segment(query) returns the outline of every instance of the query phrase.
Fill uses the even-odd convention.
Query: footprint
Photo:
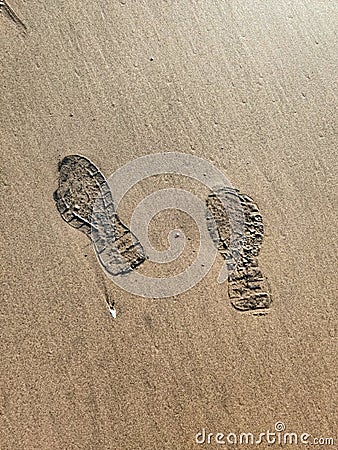
[[[80,155],[71,155],[65,157],[59,164],[58,168],[59,174],[59,187],[54,193],[54,198],[58,210],[62,218],[70,225],[85,233],[93,242],[100,262],[108,273],[115,275],[128,273],[143,263],[146,258],[143,248],[137,238],[119,218],[116,211],[109,186],[104,176],[90,160]]]
[[[146,257],[143,247],[136,237],[119,218],[116,211],[109,186],[104,176],[90,160],[80,155],[71,155],[64,158],[59,164],[59,185],[53,196],[57,207],[62,218],[71,226],[85,233],[93,242],[99,261],[106,271],[114,276],[125,274],[132,271],[145,261]],[[263,238],[264,230],[261,215],[257,206],[251,198],[231,188],[222,187],[213,191],[206,200],[207,210],[207,222],[210,235],[222,256],[226,260],[228,269],[228,289],[229,297],[234,308],[244,311],[267,310],[272,301],[261,271],[258,266],[258,257]],[[242,225],[242,231],[237,231],[236,222]],[[231,218],[231,227],[228,213]]]
[[[229,274],[228,277],[228,289],[229,297],[234,308],[243,311],[250,311],[269,308],[272,301],[266,285],[266,282],[258,265],[258,257],[263,239],[264,231],[262,217],[257,206],[251,198],[245,195],[241,194],[235,189],[224,187],[216,190],[208,196],[206,203],[209,212],[212,216],[213,220],[208,219],[208,227],[210,235],[218,249],[220,253],[227,262]],[[235,236],[234,245],[230,251],[230,237],[231,231],[230,222],[224,206],[224,204],[233,211],[236,204],[235,199],[240,205],[243,211],[242,220],[244,220],[244,233],[240,236]],[[240,255],[234,254],[240,250]],[[240,215],[238,214],[237,220],[240,220]]]

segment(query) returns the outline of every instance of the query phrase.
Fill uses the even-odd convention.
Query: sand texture
[[[28,1],[0,1],[1,211],[0,391],[0,450],[132,450],[185,450],[201,448],[338,448],[337,388],[337,32],[338,2],[319,0],[238,0],[201,0]],[[167,236],[172,229],[182,229],[187,243],[177,260],[160,264],[145,258],[144,236],[133,234],[130,227],[133,212],[146,196],[165,188],[182,189],[193,192],[215,212],[219,230],[211,229],[211,237],[218,236],[215,260],[209,272],[189,290],[169,298],[149,298],[134,294],[114,284],[112,272],[164,277],[179,273],[194,260],[199,248],[198,229],[186,212],[169,210],[159,213],[149,225],[149,239],[159,253],[169,248]],[[227,197],[226,190],[211,192],[196,181],[176,174],[152,176],[131,189],[117,208],[99,173],[106,178],[133,159],[162,152],[178,152],[211,161],[239,191],[246,216],[246,258],[222,284],[217,282],[220,271],[235,255],[228,250],[229,225],[214,192]],[[194,437],[204,428],[210,433],[259,433],[274,429],[276,422],[284,422],[287,431],[335,438],[334,446],[257,445],[197,444]],[[59,184],[63,158],[69,155],[81,155],[94,163],[96,168],[71,162],[72,186]],[[90,229],[93,198],[105,198],[98,205],[97,236]],[[176,231],[172,239],[180,245],[182,235]],[[110,277],[102,268],[110,266]]]

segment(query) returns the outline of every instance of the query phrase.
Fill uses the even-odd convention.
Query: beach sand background
[[[32,2],[11,0],[10,5],[27,27],[27,31],[0,12],[1,59],[1,188],[2,260],[1,341],[0,449],[198,449],[194,436],[203,428],[215,433],[273,431],[275,422],[283,421],[287,430],[337,439],[337,213],[336,57],[337,3],[319,0],[279,1],[116,1]],[[174,150],[208,159],[221,169],[237,188],[254,198],[263,214],[265,233],[259,263],[269,282],[274,302],[268,316],[243,315],[230,306],[226,286],[215,281],[223,262],[219,256],[209,274],[191,290],[169,300],[144,299],[122,291],[101,271],[87,236],[68,226],[58,215],[52,195],[57,186],[59,160],[67,154],[81,153],[97,164],[106,176],[138,156]],[[106,293],[116,300],[117,320],[112,319],[106,305]],[[151,236],[154,242],[166,243],[160,219]],[[187,235],[196,236],[192,223],[183,220],[182,227]],[[146,186],[136,192],[142,199]],[[126,206],[124,219],[132,212]]]

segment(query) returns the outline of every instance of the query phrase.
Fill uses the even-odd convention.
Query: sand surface
[[[0,450],[47,449],[155,449],[236,448],[232,445],[197,445],[195,435],[204,428],[213,433],[265,432],[281,420],[288,430],[320,437],[334,437],[337,445],[337,144],[337,2],[319,0],[279,1],[131,1],[11,1],[10,5],[27,29],[10,18],[2,6],[0,15],[1,93],[1,237]],[[148,299],[133,295],[116,286],[101,270],[88,237],[67,225],[57,212],[53,198],[58,179],[57,164],[65,155],[79,153],[94,161],[107,176],[131,160],[144,155],[177,151],[211,160],[238,189],[254,198],[263,214],[265,233],[259,263],[269,283],[273,300],[269,314],[260,317],[239,312],[230,306],[226,285],[216,283],[223,261],[220,255],[208,275],[190,290],[170,299]],[[152,185],[145,181],[129,198],[121,214],[127,223],[132,209]],[[168,220],[163,216],[150,234],[155,244],[165,246]],[[179,213],[174,219],[189,236],[197,237],[193,224]],[[111,318],[106,303],[107,294],[116,300],[117,319]]]

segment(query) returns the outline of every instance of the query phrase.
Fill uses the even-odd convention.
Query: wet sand
[[[0,450],[45,449],[192,449],[204,446],[195,443],[195,435],[204,428],[213,433],[273,431],[275,423],[282,420],[287,431],[337,439],[337,297],[337,215],[336,52],[337,4],[318,0],[251,2],[133,1],[95,2],[22,2],[11,0],[10,5],[27,29],[0,10],[1,57],[1,194],[2,262],[1,339]],[[102,272],[88,237],[67,225],[58,214],[53,197],[58,181],[57,163],[67,154],[81,154],[94,161],[107,176],[134,158],[172,150],[208,159],[224,172],[236,188],[252,197],[259,206],[266,227],[258,263],[269,283],[273,301],[268,315],[256,316],[240,312],[231,307],[226,284],[216,283],[223,260],[219,254],[209,274],[189,291],[170,299],[145,299],[121,290]],[[153,240],[164,247],[166,220],[160,218],[152,233]],[[146,193],[146,183],[130,199],[120,214],[126,223],[135,199]],[[115,301],[118,316],[114,321],[107,308],[107,296]],[[182,229],[195,240],[197,234],[192,224],[183,220]],[[223,448],[214,443],[205,448]]]

